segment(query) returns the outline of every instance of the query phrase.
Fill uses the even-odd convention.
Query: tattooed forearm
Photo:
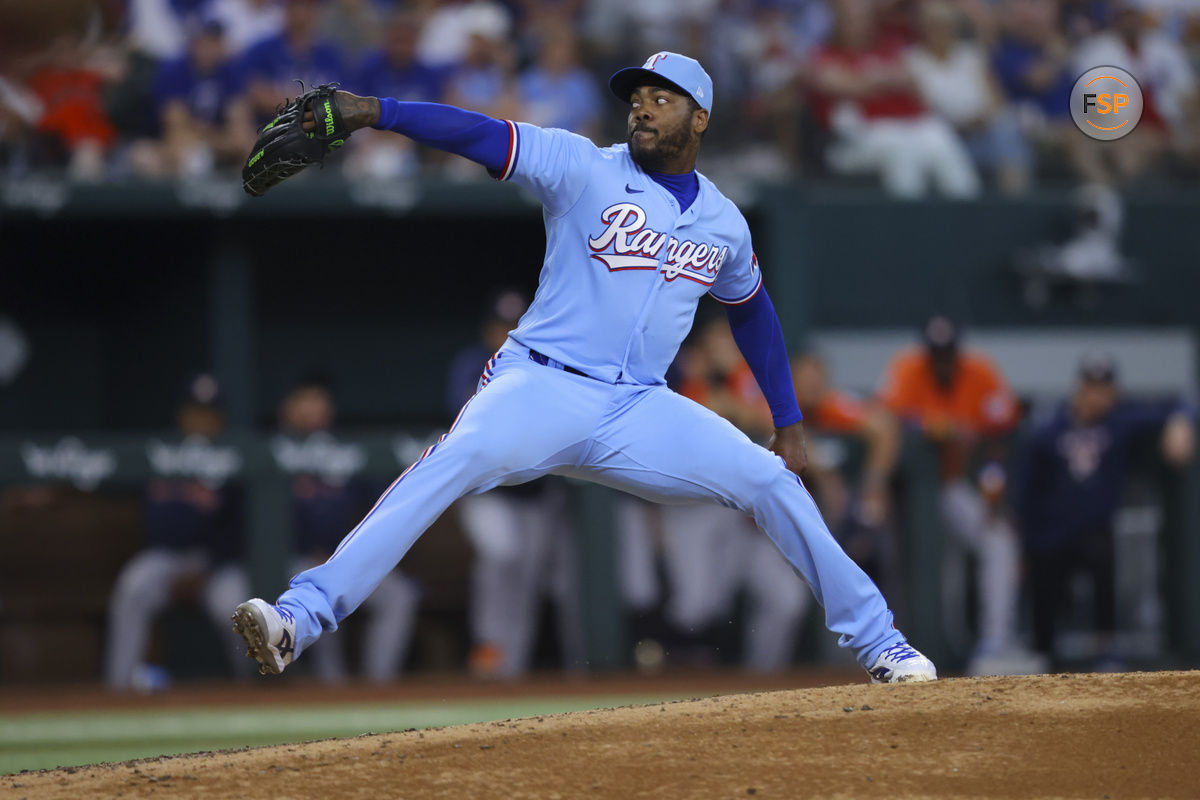
[[[377,97],[363,97],[339,90],[337,96],[338,105],[347,126],[351,131],[372,126],[378,121],[380,113],[380,103]]]

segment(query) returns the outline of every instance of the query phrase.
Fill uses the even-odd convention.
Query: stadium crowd
[[[333,81],[356,93],[457,104],[489,114],[572,130],[605,142],[623,139],[622,121],[607,98],[606,76],[661,49],[698,55],[713,76],[719,101],[705,153],[719,153],[723,166],[751,177],[798,175],[879,182],[894,195],[972,197],[988,187],[1014,194],[1044,182],[1080,181],[1124,185],[1134,182],[1195,180],[1200,171],[1200,106],[1195,75],[1200,62],[1200,4],[1192,0],[375,0],[98,0],[94,23],[85,37],[65,37],[0,69],[0,170],[13,177],[48,168],[85,181],[201,176],[239,168],[259,127],[297,84]],[[1068,93],[1077,74],[1100,63],[1124,67],[1138,78],[1147,99],[1142,123],[1117,147],[1106,147],[1075,131],[1068,115]],[[426,171],[476,179],[482,174],[432,152],[417,152],[399,137],[368,132],[356,136],[340,165],[350,176],[406,177]]]

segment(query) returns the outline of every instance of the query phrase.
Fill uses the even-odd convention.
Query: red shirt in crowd
[[[831,44],[816,49],[810,62],[815,69],[827,66],[836,66],[859,74],[892,72],[904,69],[903,51],[906,45],[901,37],[880,35],[866,50],[855,50]],[[863,116],[869,119],[904,119],[922,115],[926,110],[917,95],[912,91],[897,89],[886,89],[876,93],[855,98],[851,102],[855,103]],[[814,91],[811,96],[815,115],[823,126],[829,127],[831,111],[841,98]]]
[[[103,108],[101,94],[103,79],[92,71],[76,68],[56,67],[39,70],[29,81],[29,87],[44,104],[44,112],[37,126],[41,132],[57,135],[66,147],[71,148],[91,138],[107,148],[115,137],[115,131]]]

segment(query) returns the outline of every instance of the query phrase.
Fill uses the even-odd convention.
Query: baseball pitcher
[[[826,614],[826,623],[876,682],[935,680],[935,665],[906,643],[878,589],[835,542],[797,474],[804,468],[804,435],[779,320],[765,290],[746,221],[735,205],[694,167],[713,104],[713,81],[695,59],[662,51],[612,76],[609,87],[628,108],[628,141],[601,149],[577,134],[491,118],[450,106],[357,96],[322,86],[285,107],[260,135],[243,175],[247,191],[256,195],[338,148],[355,129],[386,129],[480,163],[497,179],[514,181],[543,204],[547,244],[535,298],[505,343],[486,364],[477,389],[446,434],[401,474],[325,563],[297,575],[274,605],[257,598],[237,606],[233,621],[264,673],[281,673],[296,656],[353,612],[433,521],[458,497],[553,474],[583,478],[662,503],[716,503],[749,513],[811,587]],[[700,297],[707,293],[726,305],[732,332],[772,410],[775,433],[768,449],[755,444],[727,420],[666,388],[664,374],[689,329]]]

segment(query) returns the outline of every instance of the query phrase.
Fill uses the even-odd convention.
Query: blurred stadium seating
[[[257,592],[282,589],[287,549],[286,467],[267,446],[276,400],[296,378],[317,368],[337,381],[345,444],[363,448],[362,474],[387,480],[419,454],[423,440],[446,425],[442,392],[447,364],[476,334],[476,311],[498,285],[533,290],[544,244],[539,209],[513,189],[439,155],[363,135],[334,167],[305,174],[256,203],[241,192],[239,145],[286,83],[263,79],[270,53],[257,48],[304,5],[345,65],[345,87],[474,105],[520,118],[547,114],[566,84],[581,106],[562,116],[605,143],[623,138],[623,111],[606,90],[607,74],[660,48],[698,54],[717,82],[717,113],[699,165],[745,210],[790,346],[821,351],[837,385],[870,396],[886,360],[935,311],[953,315],[999,361],[1032,416],[1067,392],[1080,354],[1099,347],[1117,356],[1129,391],[1148,398],[1195,397],[1200,279],[1195,221],[1200,205],[1200,125],[1194,75],[1200,64],[1200,18],[1193,5],[1157,0],[1094,2],[944,2],[935,14],[954,19],[956,36],[981,51],[998,87],[997,115],[1010,115],[1033,155],[1028,180],[1007,183],[981,164],[982,191],[972,198],[896,200],[873,174],[842,175],[828,157],[837,133],[825,126],[813,76],[839,14],[860,13],[891,43],[916,43],[923,2],[881,0],[858,7],[833,0],[759,0],[345,3],[334,0],[98,0],[89,21],[0,56],[0,542],[0,682],[99,679],[106,597],[120,565],[141,542],[138,488],[156,473],[146,442],[167,437],[177,386],[197,369],[212,369],[221,381],[240,474],[249,494],[247,554]],[[1186,578],[1200,568],[1200,480],[1195,469],[1169,473],[1147,457],[1122,518],[1126,595],[1144,611],[1123,618],[1133,662],[1153,666],[1200,654],[1200,587]],[[1158,123],[1160,145],[1130,173],[1069,151],[1088,144],[1077,131],[1055,129],[1050,101],[1021,83],[1021,59],[1043,58],[1051,79],[1070,72],[1081,47],[1135,23],[1175,60],[1174,80],[1148,75],[1142,86],[1169,99]],[[467,545],[449,514],[413,551],[411,569],[426,591],[410,667],[465,670]],[[580,555],[590,567],[580,595],[592,669],[631,665],[617,597],[610,494],[574,486]],[[897,478],[912,634],[939,655],[936,574],[927,566],[940,547],[931,456],[909,442]],[[1047,38],[1028,43],[1015,30],[1049,7]],[[219,81],[188,59],[219,42]],[[553,647],[540,648],[537,666],[558,667]],[[809,638],[802,641],[802,658],[827,657]],[[1069,652],[1086,633],[1083,625],[1065,631]],[[940,113],[905,84],[921,114]],[[173,663],[190,659],[177,642]],[[1079,190],[1095,178],[1106,188]]]

